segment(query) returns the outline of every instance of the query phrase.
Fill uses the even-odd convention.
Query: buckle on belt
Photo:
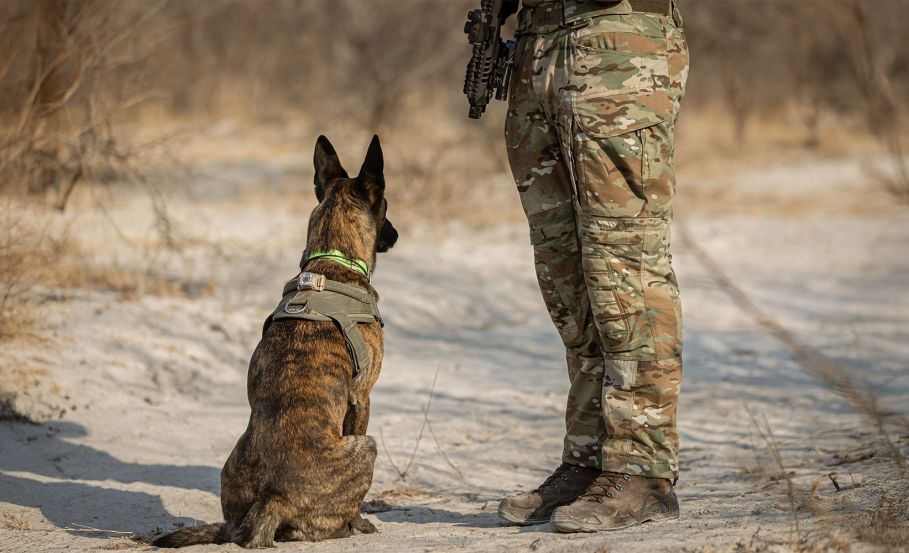
[[[300,290],[309,290],[322,291],[325,289],[326,279],[324,275],[308,272],[301,272],[298,278],[297,289]]]

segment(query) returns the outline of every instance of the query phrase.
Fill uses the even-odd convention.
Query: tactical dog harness
[[[284,285],[282,299],[276,308],[266,320],[263,329],[263,335],[273,321],[285,319],[297,319],[315,321],[334,321],[340,328],[353,361],[353,377],[357,376],[371,364],[370,352],[357,324],[369,324],[377,322],[384,326],[382,319],[377,306],[378,297],[364,288],[327,279],[324,275],[303,271]],[[365,262],[358,260],[350,260],[340,252],[313,252],[300,264],[303,269],[307,262],[319,258],[330,259],[368,276],[368,270]]]

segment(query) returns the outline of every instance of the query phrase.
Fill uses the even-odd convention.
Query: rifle
[[[508,17],[517,11],[518,0],[481,0],[481,8],[469,11],[464,30],[472,47],[472,55],[467,67],[463,92],[469,98],[469,118],[479,119],[493,95],[498,100],[506,100],[511,74],[515,45],[515,41],[510,40],[503,42],[500,37],[501,26]]]

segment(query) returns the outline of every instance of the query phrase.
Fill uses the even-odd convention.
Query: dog
[[[249,364],[247,390],[251,413],[246,432],[241,436],[221,471],[221,499],[224,522],[183,528],[152,541],[156,547],[179,547],[208,543],[235,543],[245,548],[272,547],[275,541],[315,541],[377,531],[374,525],[359,514],[360,505],[371,484],[377,451],[375,439],[365,435],[369,417],[369,394],[378,377],[383,355],[383,329],[376,309],[373,323],[352,323],[363,339],[352,339],[335,320],[303,320],[293,314],[306,313],[307,306],[294,304],[294,297],[308,298],[307,305],[327,296],[318,285],[363,295],[364,306],[378,298],[368,280],[378,253],[390,250],[399,235],[387,218],[383,156],[378,137],[373,137],[358,176],[350,179],[328,139],[320,135],[314,148],[315,192],[318,204],[311,213],[300,276],[285,287],[285,298],[268,322]]]

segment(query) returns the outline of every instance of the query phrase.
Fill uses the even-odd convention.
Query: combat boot
[[[521,525],[530,525],[548,522],[553,511],[557,507],[570,504],[585,492],[600,473],[598,469],[562,463],[539,487],[530,492],[507,497],[502,500],[498,509],[499,516],[504,520]]]
[[[556,508],[551,517],[552,529],[557,532],[567,533],[578,532],[596,532],[622,529],[648,521],[674,519],[679,517],[679,505],[671,482],[667,479],[632,476],[611,472],[602,472],[581,497],[569,505]]]

